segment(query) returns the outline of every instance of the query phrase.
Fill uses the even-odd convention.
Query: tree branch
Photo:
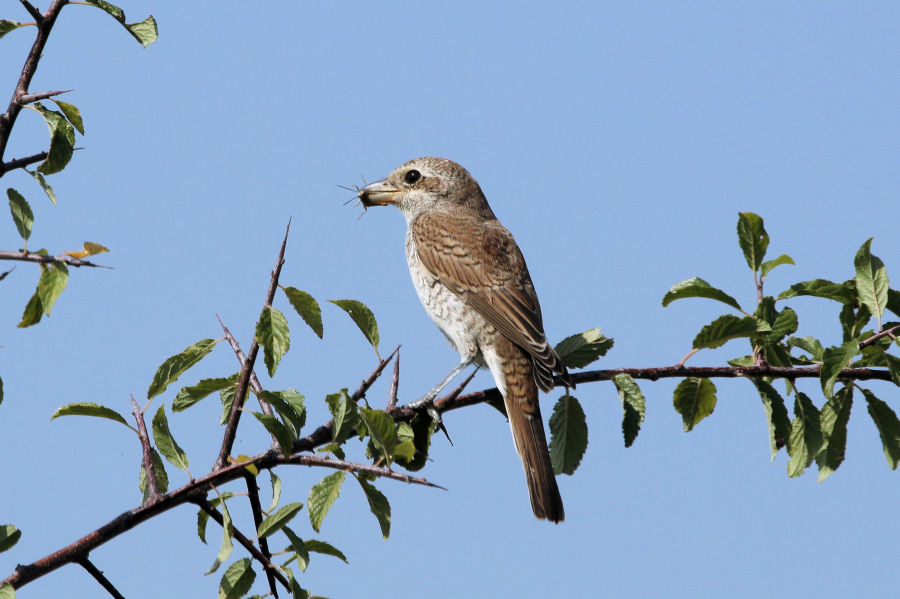
[[[34,252],[26,251],[4,251],[0,250],[0,260],[32,262],[45,264],[52,263],[62,263],[74,267],[88,267],[112,269],[111,267],[94,263],[89,261],[74,257],[64,253],[56,256],[46,255]]]
[[[44,151],[24,158],[14,159],[4,163],[0,163],[0,176],[10,171],[27,166],[31,164],[44,161],[48,156],[48,152]],[[2,120],[2,115],[0,115],[0,120]]]
[[[110,595],[116,599],[125,599],[124,597],[96,566],[86,557],[84,557],[77,562],[107,591]]]
[[[259,498],[259,487],[256,482],[256,477],[247,470],[244,477],[247,486],[249,499],[254,520],[254,524],[257,531],[263,520],[262,510]],[[278,596],[276,585],[275,570],[267,567],[266,566],[265,570],[271,592],[274,597]],[[258,540],[260,552],[269,561],[271,561],[272,555],[269,549],[266,537],[259,537]]]
[[[145,470],[147,487],[148,491],[147,496],[147,501],[151,503],[157,501],[160,496],[156,471],[152,459],[152,449],[146,427],[144,417],[144,413],[132,395],[131,398],[133,412],[137,425],[138,435],[141,443],[143,464]]]

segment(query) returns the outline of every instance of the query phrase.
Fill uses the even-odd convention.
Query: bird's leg
[[[439,428],[449,437],[445,428],[444,428],[440,414],[434,406],[434,401],[437,396],[450,382],[454,378],[467,367],[473,363],[475,355],[462,359],[460,363],[449,372],[438,384],[422,397],[408,404],[409,407],[415,409],[424,409],[432,419],[433,423]]]

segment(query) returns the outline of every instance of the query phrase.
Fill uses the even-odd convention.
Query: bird
[[[523,255],[511,233],[499,222],[475,178],[462,166],[446,158],[420,157],[400,165],[384,179],[364,185],[356,194],[364,207],[392,205],[398,208],[407,221],[406,256],[414,287],[428,315],[460,355],[460,363],[433,389],[413,405],[433,404],[434,398],[454,377],[471,364],[488,367],[502,396],[516,449],[522,462],[534,516],[556,523],[564,521],[564,508],[550,459],[537,392],[553,389],[555,372],[571,387],[564,363],[546,339],[539,302]]]

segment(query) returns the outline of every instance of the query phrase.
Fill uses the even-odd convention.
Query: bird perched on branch
[[[463,167],[445,158],[421,157],[397,167],[386,179],[366,185],[357,194],[364,206],[395,205],[407,220],[406,255],[414,287],[429,316],[459,353],[461,362],[433,389],[414,405],[429,405],[445,385],[470,364],[488,367],[504,399],[515,445],[523,463],[533,511],[537,518],[558,522],[564,520],[564,510],[550,459],[538,399],[538,389],[548,391],[554,386],[553,373],[568,377],[564,364],[545,338],[539,302],[523,256],[511,233],[497,220],[476,180]]]

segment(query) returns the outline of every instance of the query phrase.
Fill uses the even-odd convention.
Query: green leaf
[[[252,568],[252,558],[244,558],[237,561],[230,566],[223,575],[220,581],[218,595],[218,599],[239,599],[248,593],[255,579],[256,574]]]
[[[673,285],[665,295],[662,301],[662,306],[665,307],[674,300],[692,297],[699,297],[717,300],[737,309],[739,311],[743,312],[738,302],[733,297],[722,291],[713,287],[703,279],[695,277]]]
[[[259,525],[257,533],[260,538],[267,537],[279,530],[294,518],[304,505],[298,501],[284,506],[269,516]]]
[[[233,550],[232,533],[233,535],[233,523],[228,509],[226,504],[221,502],[223,521],[223,538],[220,550],[215,560],[210,568],[206,573],[206,575],[210,574],[216,571],[223,562],[227,560]]]
[[[783,399],[771,384],[761,379],[752,379],[752,381],[756,387],[762,400],[766,414],[771,452],[771,459],[773,462],[777,453],[785,444],[791,435],[791,422]]]
[[[821,362],[824,354],[824,348],[818,340],[810,336],[800,338],[796,337],[790,337],[787,341],[788,347],[796,347],[811,354],[811,359],[815,362]]]
[[[17,543],[21,536],[21,532],[18,528],[11,524],[4,525],[0,525],[0,552],[4,552],[10,549]]]
[[[44,313],[39,296],[36,291],[27,303],[21,320],[17,327],[24,328],[38,323],[41,319]]]
[[[295,310],[302,318],[319,338],[323,338],[323,326],[320,306],[312,296],[306,292],[290,286],[280,286],[286,295],[289,301]]]
[[[264,349],[264,360],[270,377],[274,376],[276,368],[282,357],[288,350],[290,346],[290,338],[287,321],[283,313],[270,305],[263,308],[256,329],[256,339]]]
[[[685,432],[690,432],[697,424],[714,411],[717,399],[715,385],[708,378],[687,377],[678,384],[674,392],[673,404],[676,410],[682,417]]]
[[[32,230],[34,220],[33,213],[28,203],[22,195],[16,190],[8,187],[7,192],[11,214],[20,237],[26,242],[29,238]]]
[[[304,542],[307,551],[335,557],[347,563],[349,563],[345,555],[339,550],[327,542],[315,539],[309,539]]]
[[[854,262],[856,273],[855,282],[860,303],[868,308],[869,312],[876,317],[880,331],[881,325],[881,319],[887,303],[889,283],[885,265],[880,259],[870,253],[871,237],[861,246],[855,257]]]
[[[1,585],[0,586],[0,599],[15,599],[16,594],[15,589],[12,585],[6,583]]]
[[[410,423],[401,423],[397,429],[398,438],[403,442],[395,450],[395,456],[396,462],[406,469],[412,472],[420,470],[427,464],[431,438],[434,431],[431,418],[423,413],[415,415]],[[407,454],[399,453],[403,445],[411,440],[414,449],[410,459]]]
[[[282,483],[280,478],[271,470],[269,470],[270,480],[272,487],[273,494],[273,498],[272,503],[267,512],[270,512],[276,508],[280,500],[281,493],[282,489]]]
[[[304,396],[293,389],[277,392],[263,391],[260,395],[260,399],[270,404],[279,415],[283,421],[290,424],[296,436],[298,437],[306,421],[306,413],[304,403]]]
[[[156,22],[152,15],[139,22],[124,25],[129,32],[143,47],[147,47],[158,39],[158,28]]]
[[[622,430],[624,437],[625,447],[630,447],[636,438],[645,417],[645,399],[638,385],[629,374],[617,374],[613,378],[622,406],[623,412]]]
[[[66,287],[69,276],[68,270],[65,264],[61,263],[41,264],[41,274],[36,293],[39,299],[44,315],[49,316],[56,301]]]
[[[222,412],[219,424],[224,426],[228,421],[233,408],[237,392],[236,386],[230,386],[220,390],[220,400],[222,404]]]
[[[859,343],[855,340],[850,340],[838,347],[831,347],[825,350],[823,356],[823,361],[820,374],[821,384],[825,398],[831,398],[833,394],[833,387],[842,369],[849,367],[850,362],[855,355],[859,353]]]
[[[360,301],[349,299],[343,299],[341,300],[329,300],[330,302],[344,310],[358,326],[360,330],[376,351],[376,355],[379,342],[379,334],[376,320],[373,314],[369,308]]]
[[[767,324],[753,317],[746,317],[742,318],[732,315],[724,315],[719,317],[711,323],[703,327],[693,341],[693,349],[712,348],[721,346],[728,341],[736,338],[749,337],[763,329],[769,328]]]
[[[58,100],[53,99],[66,118],[81,135],[85,134],[83,122],[79,109],[72,104]]]
[[[894,411],[883,401],[878,398],[868,389],[862,389],[868,405],[868,411],[879,432],[885,455],[891,469],[896,469],[900,460],[900,421]]]
[[[157,486],[157,490],[161,493],[165,493],[168,489],[169,482],[163,461],[158,452],[153,448],[151,448],[151,460],[156,474]],[[139,489],[142,493],[144,502],[149,498],[149,486],[147,483],[147,473],[142,459],[139,480]]]
[[[268,432],[274,436],[284,456],[290,456],[292,453],[292,448],[293,442],[296,438],[291,428],[284,424],[275,417],[259,412],[252,412],[259,422],[261,422]]]
[[[769,237],[764,228],[763,219],[754,213],[745,212],[739,214],[737,229],[739,244],[743,252],[748,265],[753,271],[760,270],[769,242]]]
[[[45,175],[53,174],[63,170],[71,159],[74,151],[75,138],[74,129],[62,113],[47,109],[39,101],[31,105],[44,119],[48,126],[50,134],[50,141],[47,158],[36,169]]]
[[[292,550],[295,553],[298,564],[301,571],[306,571],[309,561],[309,553],[303,540],[288,526],[284,526],[282,530],[289,540],[292,545],[284,551]]]
[[[563,395],[557,402],[550,418],[549,425],[551,433],[550,452],[551,463],[556,474],[573,474],[579,465],[587,448],[588,440],[588,433],[584,411],[577,399],[569,395]]]
[[[603,336],[599,327],[568,337],[556,345],[555,349],[565,365],[570,368],[583,368],[607,353],[613,345],[614,341]]]
[[[891,380],[895,385],[900,385],[900,357],[885,353],[883,355],[890,374]],[[0,392],[2,392],[2,387],[0,387]]]
[[[761,264],[760,273],[761,277],[765,277],[776,267],[780,265],[787,264],[794,265],[795,263],[791,257],[785,254],[781,254],[778,258],[772,260],[766,261]]]
[[[158,449],[162,454],[170,463],[178,468],[189,472],[189,460],[182,448],[178,445],[170,431],[165,411],[165,406],[161,405],[153,419],[152,425],[154,440]]]
[[[18,28],[23,26],[23,24],[16,21],[10,20],[0,20],[0,39],[8,33]]]
[[[340,489],[346,477],[346,473],[342,471],[337,471],[325,477],[311,489],[308,500],[309,519],[313,529],[318,533],[325,517],[340,494]]]
[[[360,476],[355,476],[365,494],[371,511],[377,519],[384,539],[389,537],[391,518],[391,512],[390,505],[386,497],[370,483]],[[307,549],[312,550],[309,546],[307,542]]]
[[[52,187],[47,183],[45,178],[42,173],[35,171],[31,171],[27,169],[24,169],[39,183],[46,194],[52,202],[54,206],[57,205],[57,198],[55,193]]]
[[[333,419],[332,436],[334,443],[341,443],[348,438],[352,430],[356,426],[358,419],[357,405],[350,398],[346,388],[337,393],[327,395],[326,400]]]
[[[888,292],[888,299],[885,307],[896,315],[900,317],[900,291],[889,289]]]
[[[206,528],[209,518],[209,514],[201,509],[197,513],[197,530],[200,540],[205,544],[207,544],[206,537]],[[216,507],[226,500],[236,495],[233,493],[225,492],[209,501],[212,507]]]
[[[78,402],[65,405],[58,408],[51,417],[51,421],[57,417],[74,415],[89,416],[109,419],[121,423],[127,427],[131,428],[126,419],[118,412],[110,408],[95,403],[87,402]]]
[[[816,461],[819,469],[818,482],[823,481],[835,471],[843,461],[846,447],[847,425],[851,413],[853,388],[850,384],[842,388],[829,400],[825,404],[820,413],[820,422],[823,439],[823,446],[816,457]]]
[[[180,375],[193,366],[210,353],[217,342],[211,339],[204,339],[188,347],[178,354],[171,356],[160,365],[148,390],[147,397],[149,399],[163,392],[169,384],[177,380]]]
[[[794,408],[795,417],[791,425],[791,432],[787,447],[790,458],[788,465],[788,473],[790,477],[800,476],[811,463],[822,447],[823,441],[819,411],[812,402],[805,394],[797,392]]]
[[[840,284],[824,279],[816,279],[814,280],[797,283],[793,285],[787,290],[780,293],[777,299],[781,300],[799,296],[814,296],[832,300],[845,304],[856,304],[856,292],[855,287],[850,286],[851,281]]]
[[[389,466],[392,460],[393,451],[398,442],[396,431],[396,424],[393,418],[383,410],[379,410],[363,407],[359,410],[359,414],[372,440],[378,449],[380,449]]]
[[[214,392],[222,390],[235,385],[240,373],[236,373],[229,377],[206,379],[200,380],[196,385],[183,387],[174,398],[172,405],[173,412],[179,412],[187,409]]]
[[[764,336],[762,340],[763,345],[773,345],[779,342],[785,337],[797,331],[798,327],[798,318],[796,313],[793,309],[786,307],[777,315],[771,326],[771,331]]]

